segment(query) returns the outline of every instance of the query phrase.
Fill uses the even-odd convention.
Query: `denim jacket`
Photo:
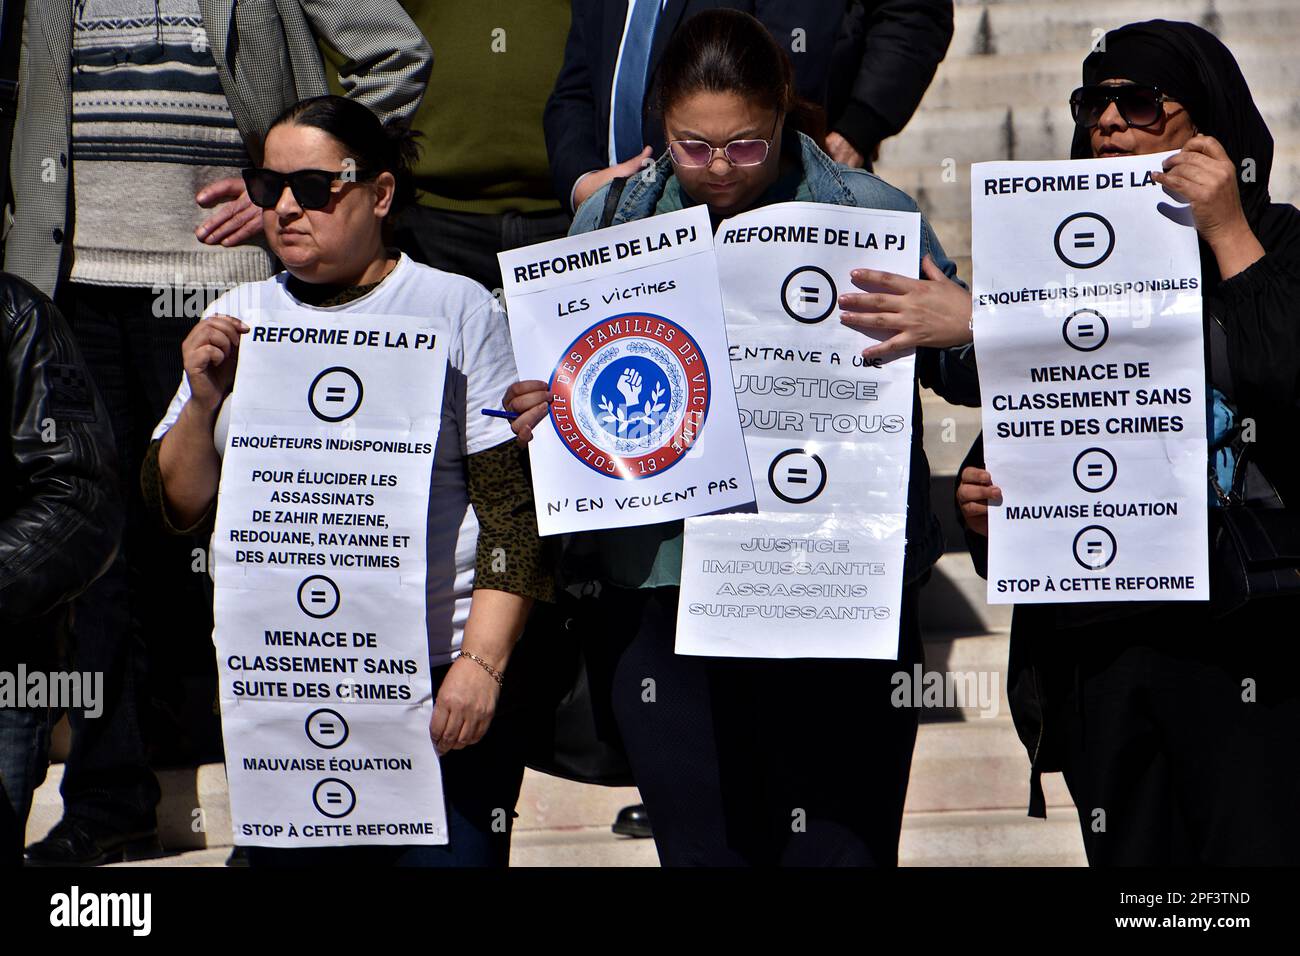
[[[798,133],[799,157],[804,172],[801,186],[816,202],[890,210],[919,211],[914,199],[868,171],[838,165],[805,134]],[[924,577],[945,547],[939,525],[930,508],[930,473],[922,442],[923,426],[919,389],[914,386],[913,422],[904,572],[905,585]],[[941,350],[922,348],[916,352],[916,379],[954,404],[978,406],[979,397],[973,350],[970,346]],[[667,152],[655,164],[627,180],[611,224],[616,225],[652,216],[667,184],[674,172]],[[610,186],[606,185],[587,199],[577,211],[569,235],[594,231],[600,224]],[[928,253],[947,276],[956,279],[956,266],[946,255],[926,219],[922,215],[920,258]]]

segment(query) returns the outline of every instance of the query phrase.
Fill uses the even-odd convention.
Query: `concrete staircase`
[[[916,198],[964,278],[969,278],[969,164],[1000,159],[1035,160],[1068,158],[1073,126],[1067,104],[1069,92],[1080,83],[1081,62],[1101,33],[1126,23],[1157,18],[1191,21],[1211,30],[1233,50],[1276,143],[1271,193],[1279,202],[1300,200],[1300,109],[1294,92],[1300,83],[1300,59],[1294,55],[1300,38],[1300,4],[1293,0],[1098,0],[1092,3],[1072,3],[1065,0],[956,0],[954,40],[920,109],[904,132],[883,145],[876,172]]]

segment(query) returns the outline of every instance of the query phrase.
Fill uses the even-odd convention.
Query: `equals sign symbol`
[[[318,604],[326,602],[326,592],[323,590],[313,590],[311,593],[311,597],[312,603]]]
[[[1076,327],[1078,337],[1083,338],[1092,337],[1094,334],[1094,325],[1091,323],[1084,324],[1080,323]]]
[[[787,480],[792,484],[806,484],[807,480],[808,468],[792,468],[787,469]]]
[[[1091,555],[1100,554],[1102,551],[1102,542],[1095,540],[1091,540],[1087,542],[1087,553]]]
[[[799,301],[805,303],[818,303],[820,299],[820,290],[816,287],[800,287],[800,292]]]
[[[321,723],[319,726],[319,732],[324,735],[333,734],[335,731],[335,725],[332,723]]]
[[[1095,246],[1095,232],[1081,232],[1074,235],[1075,240],[1074,245],[1075,249],[1092,248]]]
[[[346,394],[346,386],[327,386],[326,391],[326,402],[344,402]]]
[[[1099,477],[1103,475],[1104,472],[1102,464],[1089,464],[1087,468],[1087,472],[1090,477]]]
[[[330,804],[341,804],[343,801],[341,794],[334,792],[326,793],[326,802]]]

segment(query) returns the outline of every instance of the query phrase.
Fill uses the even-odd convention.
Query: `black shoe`
[[[612,827],[614,833],[635,838],[650,838],[652,834],[648,813],[644,804],[624,807],[619,813]]]
[[[64,817],[45,838],[27,848],[24,865],[34,867],[89,867],[119,862],[148,859],[161,856],[163,851],[157,836],[156,828],[126,833],[117,832],[103,825],[89,821]]]

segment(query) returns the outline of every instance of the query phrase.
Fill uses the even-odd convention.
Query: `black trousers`
[[[394,232],[394,241],[412,259],[435,268],[473,278],[490,291],[502,288],[497,253],[511,249],[565,236],[571,219],[563,212],[529,214],[509,213],[490,215],[444,211],[421,205],[412,205],[398,217]]]
[[[76,670],[104,672],[105,707],[96,720],[71,711],[71,746],[61,787],[65,816],[89,819],[122,831],[152,828],[160,788],[149,766],[154,743],[181,759],[217,727],[212,705],[216,671],[211,646],[211,607],[205,589],[205,564],[194,559],[195,540],[167,536],[144,508],[139,477],[145,447],[181,380],[181,343],[196,320],[193,316],[155,316],[155,293],[147,288],[121,288],[65,283],[57,300],[73,331],[110,417],[118,459],[118,479],[127,517],[119,554],[107,572],[75,602],[71,664]],[[218,737],[207,743],[205,756],[211,757]]]
[[[631,591],[613,589],[607,633],[621,644],[613,682],[613,708],[637,784],[649,814],[661,863],[666,866],[896,866],[899,836],[917,724],[917,710],[891,706],[891,675],[923,660],[914,588],[905,588],[902,608],[899,661],[726,659],[680,656],[673,652],[678,595],[677,587]]]
[[[1155,612],[1039,637],[1055,637],[1075,666],[1055,666],[1048,690],[1062,695],[1057,719],[1065,722],[1062,752],[1064,775],[1077,808],[1089,863],[1095,866],[1158,865],[1300,865],[1300,687],[1297,678],[1300,655],[1295,638],[1300,602],[1286,599],[1276,604],[1260,603],[1216,622],[1202,606],[1169,604]]]

